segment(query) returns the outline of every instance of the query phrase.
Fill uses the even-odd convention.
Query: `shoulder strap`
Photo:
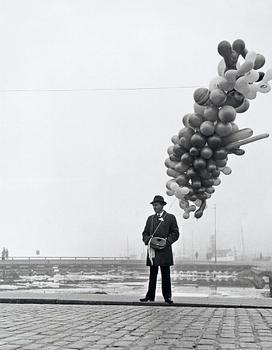
[[[161,220],[160,222],[156,228],[151,236],[151,239],[157,231],[162,222]],[[155,215],[153,215],[152,218],[152,230],[153,232],[154,224],[154,219]],[[165,214],[162,218],[164,219],[166,217],[167,213],[165,211]]]

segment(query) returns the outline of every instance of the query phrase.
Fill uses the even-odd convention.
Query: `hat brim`
[[[164,201],[153,201],[149,203],[152,204],[159,203],[164,205],[168,204]]]

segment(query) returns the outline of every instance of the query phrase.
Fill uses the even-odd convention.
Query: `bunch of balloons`
[[[235,122],[237,113],[243,113],[249,108],[250,100],[254,99],[258,93],[268,93],[271,89],[269,82],[272,78],[272,68],[265,73],[259,70],[265,63],[264,56],[253,51],[248,51],[243,40],[238,39],[231,44],[227,41],[220,42],[218,46],[218,52],[223,58],[218,65],[218,76],[211,80],[208,88],[199,88],[194,91],[194,113],[184,115],[182,120],[184,127],[179,131],[178,135],[174,135],[171,140],[173,144],[167,150],[169,157],[165,162],[167,173],[171,178],[166,184],[167,194],[176,196],[179,200],[179,207],[184,210],[183,217],[188,220],[192,211],[196,218],[200,218],[206,206],[206,201],[215,191],[215,187],[221,183],[220,174],[230,175],[232,171],[227,165],[228,155],[233,154],[240,156],[246,152],[240,146],[270,136],[266,133],[252,137],[253,131],[249,128],[240,129]],[[244,61],[239,63],[239,58]]]

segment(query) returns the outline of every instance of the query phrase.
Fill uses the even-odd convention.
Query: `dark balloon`
[[[186,176],[187,175],[188,178],[193,178],[197,176],[197,174],[195,170],[191,167],[187,170]]]
[[[225,105],[229,105],[235,108],[241,106],[244,100],[244,95],[235,90],[233,90],[227,93],[227,98],[225,102]]]
[[[214,159],[219,160],[221,160],[226,158],[228,153],[227,152],[225,149],[221,148],[217,150],[214,153]]]
[[[194,160],[193,165],[196,170],[205,169],[206,167],[206,162],[205,160],[201,158],[198,158]]]
[[[211,149],[216,149],[220,147],[222,141],[220,137],[215,135],[210,137],[209,137],[207,141],[207,142]]]
[[[181,157],[182,164],[183,163],[188,165],[192,164],[193,159],[191,155],[188,153],[184,153]]]
[[[205,145],[206,141],[206,138],[198,133],[194,134],[191,138],[191,144],[192,146],[197,148],[201,148]]]
[[[199,155],[199,149],[195,148],[197,147],[192,147],[192,149],[191,147],[189,151],[190,155],[195,156]]]

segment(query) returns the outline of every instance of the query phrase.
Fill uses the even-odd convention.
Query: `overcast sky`
[[[217,65],[220,60],[217,50],[218,43],[223,40],[243,39],[249,49],[262,53],[266,58],[265,70],[272,67],[271,24],[272,2],[268,0],[256,1],[244,0],[240,1],[124,0],[32,0],[0,0],[0,246],[7,246],[12,256],[27,256],[35,254],[36,249],[40,249],[41,255],[62,256],[116,256],[143,252],[141,234],[148,215],[153,214],[150,202],[155,194],[163,194],[180,224],[181,238],[175,245],[176,254],[191,254],[192,249],[205,254],[209,236],[214,230],[214,203],[217,208],[218,248],[235,248],[241,252],[241,226],[243,230],[246,251],[272,255],[271,209],[272,193],[271,187],[272,155],[271,138],[244,146],[246,153],[243,157],[230,156],[228,164],[234,172],[228,176],[221,175],[222,182],[208,202],[208,207],[201,219],[184,220],[177,201],[165,195],[165,184],[168,179],[164,165],[171,138],[182,126],[182,116],[193,111],[193,98],[194,86],[208,87],[209,81],[217,75]],[[246,113],[239,114],[236,121],[240,128],[251,127],[255,134],[272,131],[271,93],[258,95]],[[117,90],[124,88],[151,87],[178,87],[184,88],[145,90]],[[90,89],[118,89],[94,91]],[[62,89],[71,91],[44,91]]]

